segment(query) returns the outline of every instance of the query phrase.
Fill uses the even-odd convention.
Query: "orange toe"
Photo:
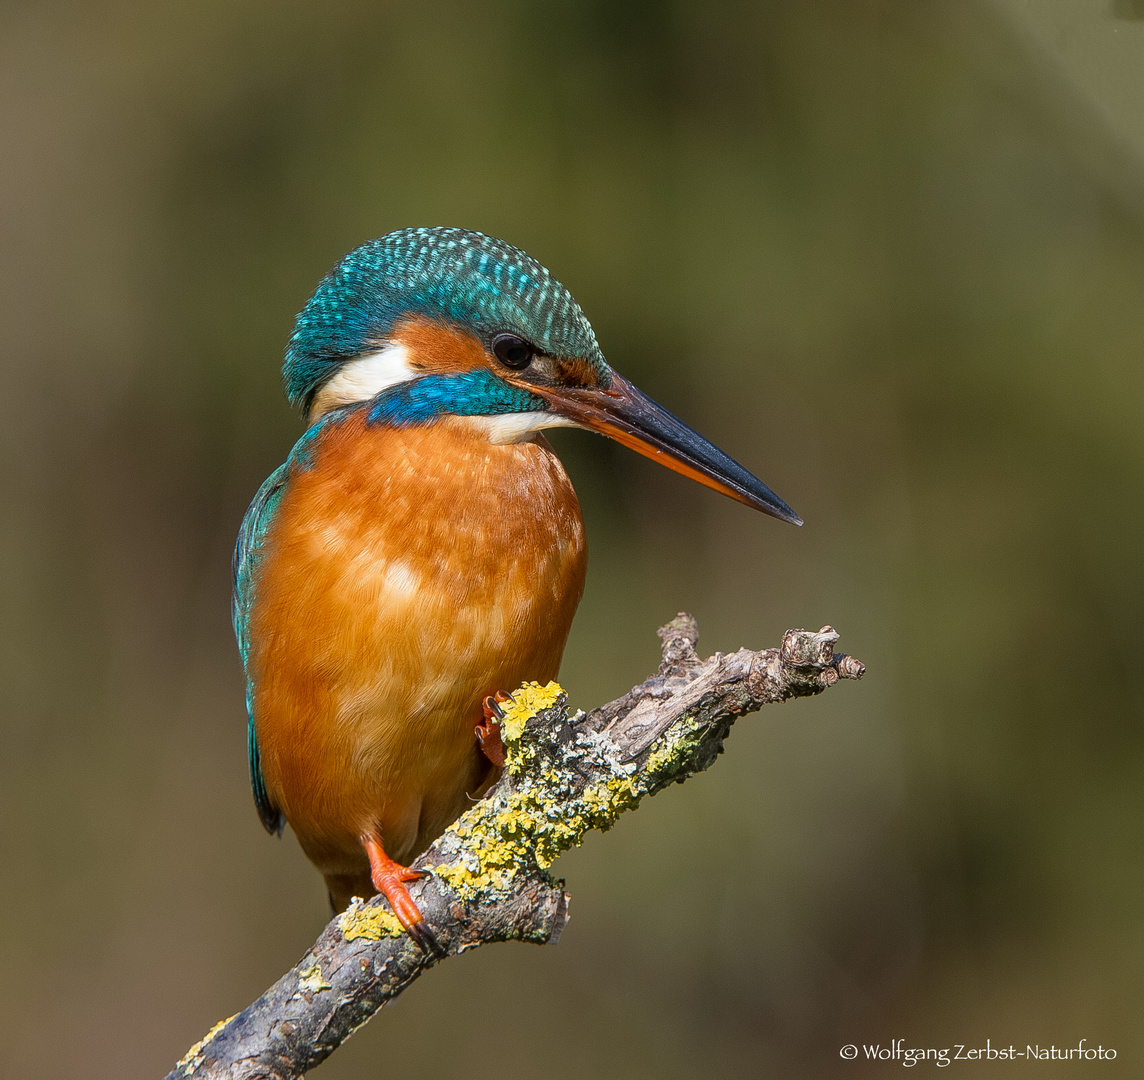
[[[424,918],[405,885],[429,876],[427,872],[409,869],[393,861],[385,852],[377,837],[366,835],[360,839],[370,861],[372,884],[388,901],[395,915],[408,933],[424,947],[424,939],[432,940],[432,936],[424,922]]]

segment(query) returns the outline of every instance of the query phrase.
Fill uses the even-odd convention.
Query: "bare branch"
[[[321,1062],[378,1009],[439,960],[486,943],[508,940],[555,942],[566,922],[568,897],[546,869],[560,853],[578,844],[588,829],[605,829],[643,798],[708,767],[722,750],[723,741],[736,718],[768,704],[818,693],[842,678],[861,679],[865,667],[853,658],[832,652],[839,635],[832,629],[787,631],[780,648],[698,658],[696,620],[683,613],[660,630],[664,657],[657,673],[622,697],[588,713],[568,717],[564,693],[554,684],[520,688],[501,723],[507,758],[505,773],[486,798],[461,817],[414,865],[434,875],[411,889],[440,946],[440,954],[428,955],[404,934],[382,897],[357,902],[330,923],[300,962],[246,1010],[217,1026],[183,1058],[166,1080],[265,1078],[294,1080]]]

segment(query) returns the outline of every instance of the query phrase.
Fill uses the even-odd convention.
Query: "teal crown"
[[[351,251],[323,280],[297,318],[282,367],[286,392],[291,403],[307,410],[317,391],[349,360],[379,348],[398,321],[413,314],[464,327],[486,341],[503,331],[521,336],[543,353],[562,359],[583,358],[597,368],[606,386],[609,372],[589,322],[570,293],[541,264],[513,246],[477,232],[452,228],[420,228],[395,231]]]

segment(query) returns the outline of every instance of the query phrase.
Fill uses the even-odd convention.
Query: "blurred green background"
[[[869,1071],[838,1059],[841,1044],[905,1038],[908,1045],[1102,1043],[1120,1056],[1092,1073],[1144,1076],[1144,817],[1140,618],[1144,593],[1144,5],[1139,2],[511,0],[500,2],[10,0],[0,12],[0,285],[5,395],[0,501],[0,1075],[37,1078],[161,1076],[212,1023],[241,1009],[298,958],[326,921],[325,889],[294,843],[264,835],[248,794],[241,674],[228,622],[229,552],[245,505],[302,430],[283,400],[276,372],[292,318],[326,269],[356,244],[404,225],[463,225],[503,237],[545,262],[579,297],[612,364],[756,471],[807,519],[802,531],[765,519],[587,433],[555,433],[582,500],[593,552],[588,584],[561,678],[585,708],[627,690],[657,663],[655,628],[682,608],[698,615],[705,651],[775,645],[786,627],[834,624],[868,678],[742,721],[713,771],[661,796],[559,863],[573,896],[571,924],[557,948],[488,947],[436,969],[321,1067],[321,1077],[851,1076]],[[1015,1065],[1006,1075],[1076,1075],[1049,1065]]]

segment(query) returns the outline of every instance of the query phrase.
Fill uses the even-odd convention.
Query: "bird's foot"
[[[475,726],[475,732],[481,750],[494,766],[503,767],[505,763],[504,747],[501,737],[499,720],[505,715],[501,705],[513,700],[510,694],[499,691],[494,695],[486,697],[482,704],[483,720]]]
[[[410,869],[397,863],[386,854],[379,840],[367,834],[360,839],[370,861],[371,880],[374,887],[386,897],[394,914],[409,935],[423,951],[429,954],[437,954],[441,951],[436,938],[406,887],[409,883],[430,877],[429,872]]]

